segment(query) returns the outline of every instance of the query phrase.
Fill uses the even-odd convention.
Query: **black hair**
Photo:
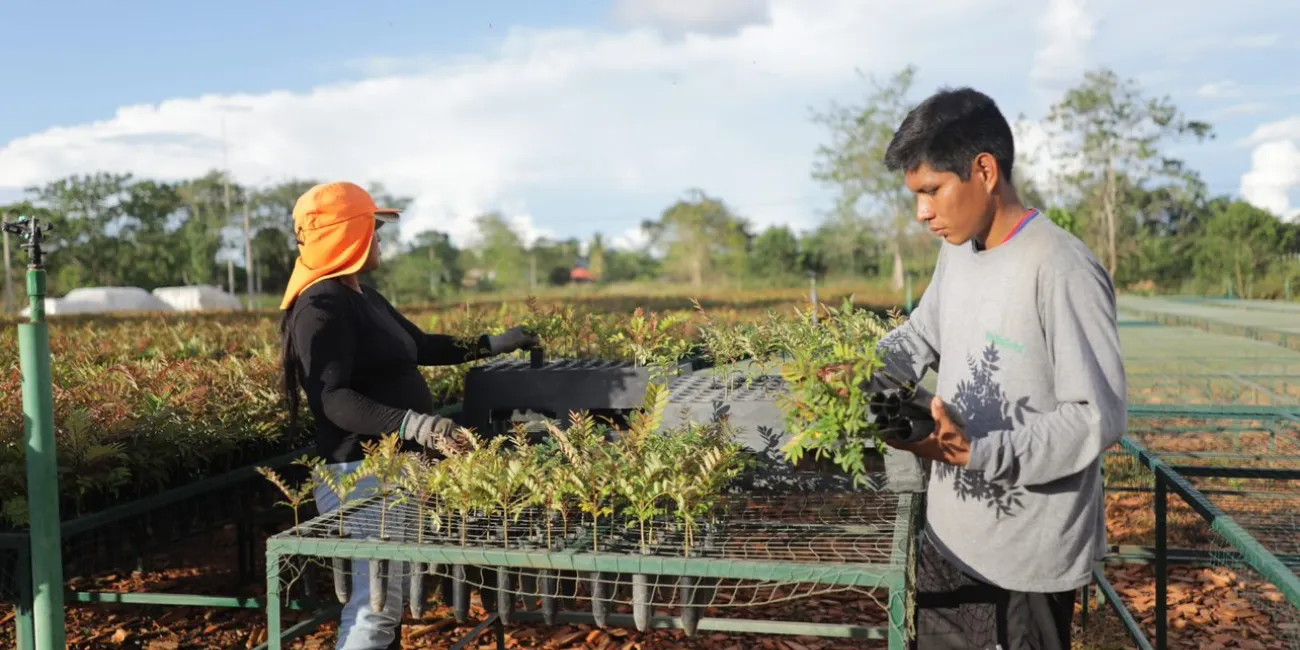
[[[299,407],[300,405],[298,365],[299,361],[293,343],[290,322],[293,311],[292,306],[284,311],[280,325],[282,386],[288,406],[288,421],[287,432],[291,437],[297,433]]]
[[[1014,157],[1014,137],[1009,124],[993,100],[984,93],[966,87],[958,89],[942,88],[910,111],[895,132],[883,160],[890,171],[912,171],[925,164],[937,171],[955,173],[963,182],[969,180],[972,161],[981,153],[989,153],[996,161],[1002,179],[1010,184]]]

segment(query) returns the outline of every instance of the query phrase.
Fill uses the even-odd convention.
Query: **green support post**
[[[42,237],[51,226],[40,224],[38,220],[21,217],[17,223],[5,223],[4,230],[19,236],[30,257],[26,278],[26,287],[30,305],[30,322],[18,325],[23,404],[25,424],[27,492],[29,520],[33,626],[36,650],[62,650],[66,647],[63,593],[64,587],[59,505],[58,470],[54,437],[51,365],[48,326],[44,318],[45,276],[40,245]]]
[[[912,312],[913,308],[913,297],[912,276],[910,272],[905,274],[905,298],[906,302],[905,305],[905,311],[909,316]]]

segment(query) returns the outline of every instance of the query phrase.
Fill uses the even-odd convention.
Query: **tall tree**
[[[1209,284],[1213,285],[1228,279],[1238,296],[1252,297],[1254,284],[1265,276],[1274,264],[1285,264],[1282,255],[1285,245],[1281,235],[1281,224],[1274,215],[1240,200],[1229,202],[1220,199],[1211,205],[1211,214],[1197,243],[1195,259],[1196,272]]]
[[[1086,73],[1081,84],[1067,91],[1062,99],[1050,109],[1046,120],[1052,156],[1059,164],[1058,174],[1061,192],[1080,203],[1086,219],[1085,228],[1094,247],[1103,251],[1108,271],[1114,276],[1119,264],[1118,238],[1122,227],[1120,220],[1134,216],[1134,206],[1126,199],[1125,184],[1140,188],[1150,181],[1160,181],[1195,192],[1199,182],[1197,176],[1178,159],[1167,156],[1162,148],[1170,142],[1186,136],[1200,140],[1213,136],[1209,123],[1187,119],[1167,97],[1147,98],[1133,80],[1122,80],[1114,71],[1102,69]]]
[[[788,226],[769,226],[753,240],[753,244],[748,256],[748,272],[756,277],[768,279],[786,278],[799,274],[801,263],[798,240]]]
[[[718,198],[708,196],[703,190],[693,189],[665,210],[657,221],[647,221],[642,224],[652,246],[663,250],[666,269],[671,273],[688,279],[695,287],[701,287],[706,277],[718,274],[728,275],[742,272],[749,236],[746,222],[734,214],[728,206]]]
[[[818,147],[812,177],[839,189],[839,197],[830,221],[841,236],[831,240],[845,247],[837,256],[847,258],[853,267],[859,266],[856,259],[860,241],[855,232],[874,228],[888,244],[893,259],[891,282],[896,291],[904,285],[904,244],[909,228],[915,223],[913,202],[902,180],[884,165],[885,153],[896,129],[914,105],[908,98],[916,73],[915,66],[907,66],[882,83],[872,77],[867,79],[872,89],[860,104],[847,106],[832,104],[826,111],[814,114],[814,121],[830,129],[831,142]]]
[[[605,265],[606,247],[603,236],[600,232],[596,232],[592,236],[588,244],[588,270],[593,281],[597,281],[601,280],[605,273]]]

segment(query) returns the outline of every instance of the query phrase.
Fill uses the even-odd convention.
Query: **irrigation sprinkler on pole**
[[[54,436],[51,363],[48,327],[45,317],[46,278],[41,249],[42,238],[51,228],[51,224],[41,224],[37,218],[21,217],[16,223],[3,223],[3,230],[18,237],[30,258],[25,283],[30,305],[30,322],[18,324],[26,448],[26,470],[30,549],[35,650],[62,650],[66,647],[62,550],[59,506],[58,467]]]

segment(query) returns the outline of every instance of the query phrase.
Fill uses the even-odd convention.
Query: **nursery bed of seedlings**
[[[1275,345],[1227,335],[1209,333],[1194,329],[1141,322],[1120,329],[1129,389],[1129,405],[1155,405],[1177,407],[1194,405],[1243,406],[1285,406],[1300,412],[1300,353],[1279,348]],[[1188,354],[1188,350],[1196,350],[1197,354]]]
[[[1205,320],[1248,329],[1267,330],[1292,334],[1300,334],[1300,325],[1297,321],[1295,312],[1288,309],[1236,309],[1211,302],[1190,302],[1166,298],[1153,298],[1134,296],[1123,296],[1118,301],[1121,311],[1145,315],[1152,314],[1167,314],[1171,316]]]
[[[1198,329],[1210,333],[1237,337],[1266,343],[1295,352],[1300,352],[1300,325],[1296,324],[1294,315],[1281,311],[1235,309],[1198,304],[1189,304],[1171,300],[1139,298],[1129,296],[1121,300],[1119,310],[1122,317],[1152,322],[1163,325]]]

